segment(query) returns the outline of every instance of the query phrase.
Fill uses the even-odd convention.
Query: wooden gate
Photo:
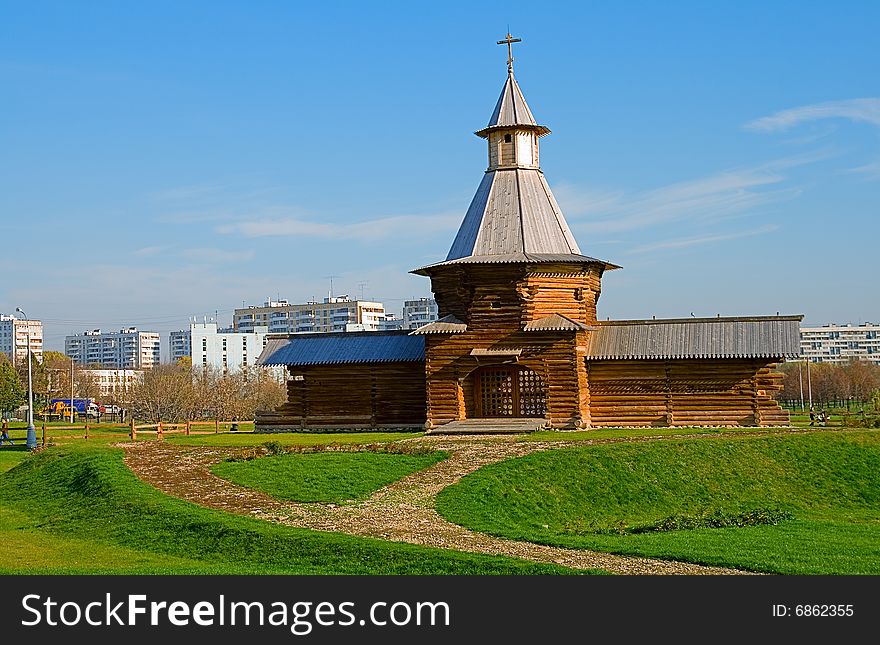
[[[546,392],[543,380],[537,373],[530,369],[511,366],[494,366],[479,369],[475,375],[477,416],[493,418],[502,417],[544,417],[546,412]]]

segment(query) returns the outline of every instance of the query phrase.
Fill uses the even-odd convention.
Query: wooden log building
[[[620,266],[582,254],[539,167],[539,139],[551,132],[535,120],[514,77],[510,54],[507,78],[488,125],[475,133],[488,142],[488,167],[445,260],[412,271],[428,277],[442,318],[411,332],[366,332],[294,335],[271,338],[258,362],[288,367],[288,401],[274,411],[257,415],[256,431],[425,430],[436,433],[548,427],[567,429],[614,426],[787,426],[789,418],[772,397],[781,389],[781,374],[774,370],[775,364],[799,354],[799,315],[599,321],[596,314],[603,274]]]

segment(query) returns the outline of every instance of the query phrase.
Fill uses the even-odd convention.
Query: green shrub
[[[863,428],[880,428],[880,414],[870,414],[864,413],[860,415],[853,414],[846,420],[846,425],[850,427]]]
[[[274,441],[268,441],[263,444],[267,451],[269,455],[275,456],[285,454],[285,447],[281,442],[273,440]]]
[[[675,515],[665,518],[655,524],[633,527],[628,533],[640,533],[652,531],[688,530],[702,528],[717,528],[740,527],[767,525],[776,525],[781,521],[793,519],[793,515],[789,512],[773,508],[761,508],[738,512],[730,512],[720,509],[709,511],[697,516]]]

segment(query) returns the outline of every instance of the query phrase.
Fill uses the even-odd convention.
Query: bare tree
[[[130,404],[133,417],[153,421],[180,421],[190,418],[195,393],[192,380],[191,372],[175,365],[159,365],[145,372],[142,382],[133,385],[130,391]]]
[[[224,374],[218,369],[208,366],[190,369],[184,362],[173,365],[161,365],[145,373],[144,382],[132,388],[131,399],[134,412],[140,418],[158,421],[175,421],[208,419],[231,420],[252,420],[259,409],[273,409],[286,400],[286,385],[275,378],[267,368],[252,367]]]

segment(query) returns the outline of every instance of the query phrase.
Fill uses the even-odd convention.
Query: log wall
[[[257,432],[341,429],[423,429],[426,418],[425,363],[419,362],[344,365],[317,365],[289,368],[291,378],[287,381],[288,401],[271,412],[257,415],[255,427]]]
[[[638,361],[587,361],[590,395],[590,417],[593,426],[770,426],[789,425],[789,416],[773,398],[773,393],[781,389],[781,374],[775,372],[773,363],[744,359],[716,359],[712,360]]]
[[[586,369],[582,359],[588,332],[522,332],[523,323],[555,313],[561,313],[579,321],[595,320],[595,299],[598,295],[599,268],[583,271],[580,265],[541,266],[542,273],[529,272],[523,265],[447,266],[432,273],[432,287],[442,317],[451,313],[468,324],[468,331],[456,334],[426,335],[427,420],[429,427],[467,418],[475,412],[474,372],[481,367],[511,363],[534,370],[543,378],[547,391],[547,418],[554,427],[579,428],[589,421],[589,397],[586,387]],[[520,356],[473,357],[471,349],[520,349]]]
[[[578,267],[578,271],[569,266],[566,272],[563,266],[550,265],[542,268],[541,272],[527,272],[517,282],[516,289],[522,303],[521,325],[554,314],[560,314],[572,320],[590,325],[598,319],[596,309],[601,290],[601,268],[597,266]]]

